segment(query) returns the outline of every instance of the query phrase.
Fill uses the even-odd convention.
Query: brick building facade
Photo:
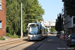
[[[6,0],[0,0],[0,36],[6,36]]]

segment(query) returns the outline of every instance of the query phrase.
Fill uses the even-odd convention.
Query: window
[[[31,26],[30,29],[29,33],[30,32],[32,34],[37,34],[38,32],[38,27],[37,26],[35,27],[36,26]]]
[[[2,10],[2,4],[1,0],[0,1],[0,10]]]
[[[0,28],[2,28],[2,21],[0,21]]]

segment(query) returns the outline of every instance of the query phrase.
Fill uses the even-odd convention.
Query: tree
[[[23,32],[25,35],[27,25],[29,24],[27,23],[34,22],[33,19],[38,19],[39,21],[43,20],[42,15],[44,14],[44,10],[42,9],[42,5],[41,7],[38,1],[39,0],[6,0],[6,13],[7,11],[6,16],[7,16],[6,19],[7,25],[6,23],[7,27],[6,25],[7,29],[7,30],[10,34],[14,35],[12,34],[16,34],[20,35],[21,30],[20,32],[21,28],[21,1],[23,3],[23,7],[22,9],[23,13],[22,11],[23,15]],[[29,20],[30,19],[31,19],[30,22],[26,21],[25,19]]]
[[[6,19],[7,25],[7,29],[11,34],[15,34],[15,33],[19,32],[20,26],[20,10],[19,12],[20,8],[19,3],[18,2],[20,1],[16,2],[16,0],[6,0],[6,13],[7,11],[6,15],[7,15]]]
[[[36,22],[36,20],[33,20],[33,19],[36,19],[39,21],[43,20],[42,15],[44,14],[44,10],[42,8],[39,3],[38,0],[23,0],[22,2],[23,2],[24,5],[23,5],[23,9],[24,11],[23,11],[23,14],[25,14],[25,15],[23,15],[23,19],[24,21],[23,21],[23,31],[26,32],[26,27],[27,27],[28,23]],[[25,20],[25,19],[28,19],[28,20]],[[30,19],[32,19],[31,21]],[[29,21],[28,21],[29,20]]]
[[[53,32],[55,31],[55,28],[51,28],[50,31]]]
[[[56,23],[55,27],[56,31],[60,32],[61,31],[63,30],[63,18],[61,18],[61,14],[60,13],[57,19],[56,18]]]
[[[75,16],[75,0],[63,0],[64,2],[64,4],[66,11],[67,14],[71,16],[69,17]]]

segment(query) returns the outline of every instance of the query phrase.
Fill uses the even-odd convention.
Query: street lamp
[[[23,37],[23,33],[22,30],[23,32],[22,27],[22,1],[21,3],[21,38]]]

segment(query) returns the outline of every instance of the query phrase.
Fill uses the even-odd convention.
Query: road
[[[71,50],[75,48],[71,48],[67,46],[66,41],[59,39],[58,37],[56,37],[56,34],[49,34],[48,38],[46,40],[44,40],[44,42],[39,46],[37,48],[36,47],[39,43],[36,43],[26,48],[24,50]],[[36,48],[36,49],[35,48]]]
[[[29,41],[26,39],[21,40],[8,43],[2,44],[0,46],[0,50],[70,50],[74,48],[71,48],[66,45],[66,41],[62,40],[55,36],[57,35],[53,34],[48,34],[50,35],[46,38],[40,41]]]
[[[62,40],[55,36],[49,36],[48,39],[36,50],[71,50],[74,49],[67,46],[66,41]]]

